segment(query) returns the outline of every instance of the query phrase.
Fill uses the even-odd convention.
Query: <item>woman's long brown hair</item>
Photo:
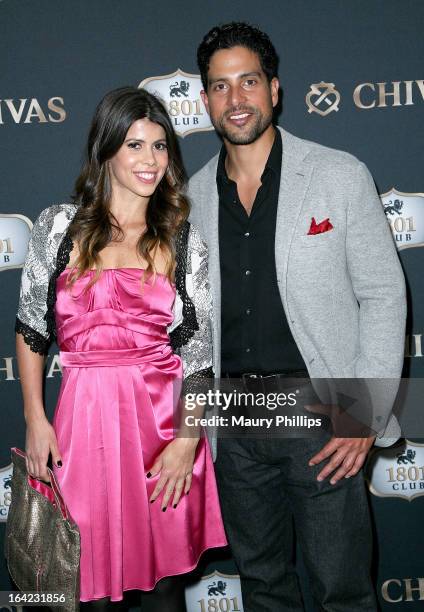
[[[90,285],[98,279],[102,269],[99,253],[111,240],[118,241],[123,238],[123,232],[110,210],[111,188],[107,161],[115,155],[123,143],[129,128],[135,121],[145,118],[162,126],[165,132],[168,151],[168,168],[150,200],[146,212],[146,231],[141,235],[137,245],[138,254],[147,262],[146,277],[156,272],[153,258],[156,249],[160,247],[165,254],[167,260],[166,275],[171,279],[175,263],[174,236],[189,214],[189,204],[185,194],[186,176],[177,139],[170,119],[162,103],[146,90],[123,86],[106,94],[97,107],[92,121],[87,144],[87,158],[82,171],[75,184],[74,201],[79,207],[69,229],[69,236],[78,243],[79,253],[69,279],[70,284],[94,267],[97,271]]]

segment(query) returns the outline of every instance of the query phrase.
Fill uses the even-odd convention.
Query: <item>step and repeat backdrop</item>
[[[251,22],[270,34],[279,55],[282,102],[277,122],[298,136],[352,153],[367,164],[374,177],[407,279],[409,304],[404,376],[418,380],[424,373],[422,334],[424,319],[424,286],[422,279],[424,256],[424,199],[423,146],[424,91],[423,39],[424,4],[418,0],[323,0],[318,3],[313,0],[239,0],[143,2],[139,0],[37,0],[0,0],[0,272],[1,341],[0,346],[0,549],[3,545],[4,529],[10,503],[10,446],[25,446],[25,432],[14,341],[14,325],[22,266],[32,224],[41,210],[51,204],[68,201],[82,161],[83,148],[93,110],[105,92],[122,85],[140,85],[163,96],[178,135],[189,175],[202,166],[220,147],[200,97],[201,84],[196,70],[196,48],[205,33],[215,24],[234,20]],[[419,610],[424,603],[423,530],[424,486],[424,434],[410,425],[406,437],[394,448],[372,451],[366,470],[374,525],[374,577],[382,611]],[[229,550],[205,554],[187,593],[188,612],[243,611],[240,586]],[[47,359],[45,384],[46,410],[52,416],[61,378],[57,347],[53,346]],[[298,561],[307,610],[314,611],[300,555]],[[0,558],[0,591],[11,588],[6,567]],[[423,398],[418,394],[414,400],[418,411]]]

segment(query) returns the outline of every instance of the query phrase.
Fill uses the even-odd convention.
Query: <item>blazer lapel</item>
[[[207,237],[208,243],[210,263],[210,272],[214,279],[220,281],[219,245],[219,201],[216,181],[217,161],[209,169],[210,174],[205,181],[205,186],[207,189],[207,193],[202,201],[203,207],[202,214],[202,218],[205,236]]]
[[[286,281],[290,249],[295,229],[311,178],[313,166],[304,160],[309,148],[305,142],[279,128],[282,134],[283,148],[281,175],[275,237],[275,253],[277,280],[284,308],[287,313],[287,285]]]
[[[206,191],[201,199],[202,209],[201,213],[203,234],[208,244],[209,259],[208,263],[212,294],[214,319],[213,330],[213,342],[214,364],[215,375],[220,376],[221,328],[221,281],[220,266],[219,243],[219,200],[216,179],[218,156],[215,159],[210,165],[208,169],[208,173],[202,186]]]

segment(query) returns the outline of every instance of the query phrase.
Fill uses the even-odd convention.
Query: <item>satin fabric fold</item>
[[[93,272],[89,271],[69,289],[67,283],[68,270],[64,271],[57,280],[56,320],[63,375],[62,384],[53,422],[63,463],[62,469],[54,469],[65,501],[81,532],[81,601],[87,601],[108,596],[114,601],[122,599],[123,591],[133,589],[151,590],[160,578],[187,572],[194,568],[204,549],[226,545],[209,447],[205,438],[200,441],[196,453],[190,495],[183,497],[177,507],[161,512],[161,497],[151,505],[149,499],[159,477],[147,479],[146,475],[158,455],[174,436],[174,411],[181,387],[182,367],[180,358],[172,352],[166,328],[171,322],[175,289],[162,274],[141,283],[143,271],[131,268],[103,271],[98,282],[86,289]]]

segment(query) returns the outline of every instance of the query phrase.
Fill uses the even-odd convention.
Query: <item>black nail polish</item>
[[[177,504],[174,504],[173,506],[174,510],[177,506]]]
[[[154,503],[155,500],[150,500],[150,503]]]
[[[58,467],[62,467],[62,462],[60,459],[57,463],[57,465]]]
[[[166,511],[166,507],[161,509],[163,510],[161,511],[165,512]]]
[[[189,493],[189,489],[186,493],[187,496]]]
[[[151,476],[151,472],[148,472],[146,475],[147,478],[150,478]]]

